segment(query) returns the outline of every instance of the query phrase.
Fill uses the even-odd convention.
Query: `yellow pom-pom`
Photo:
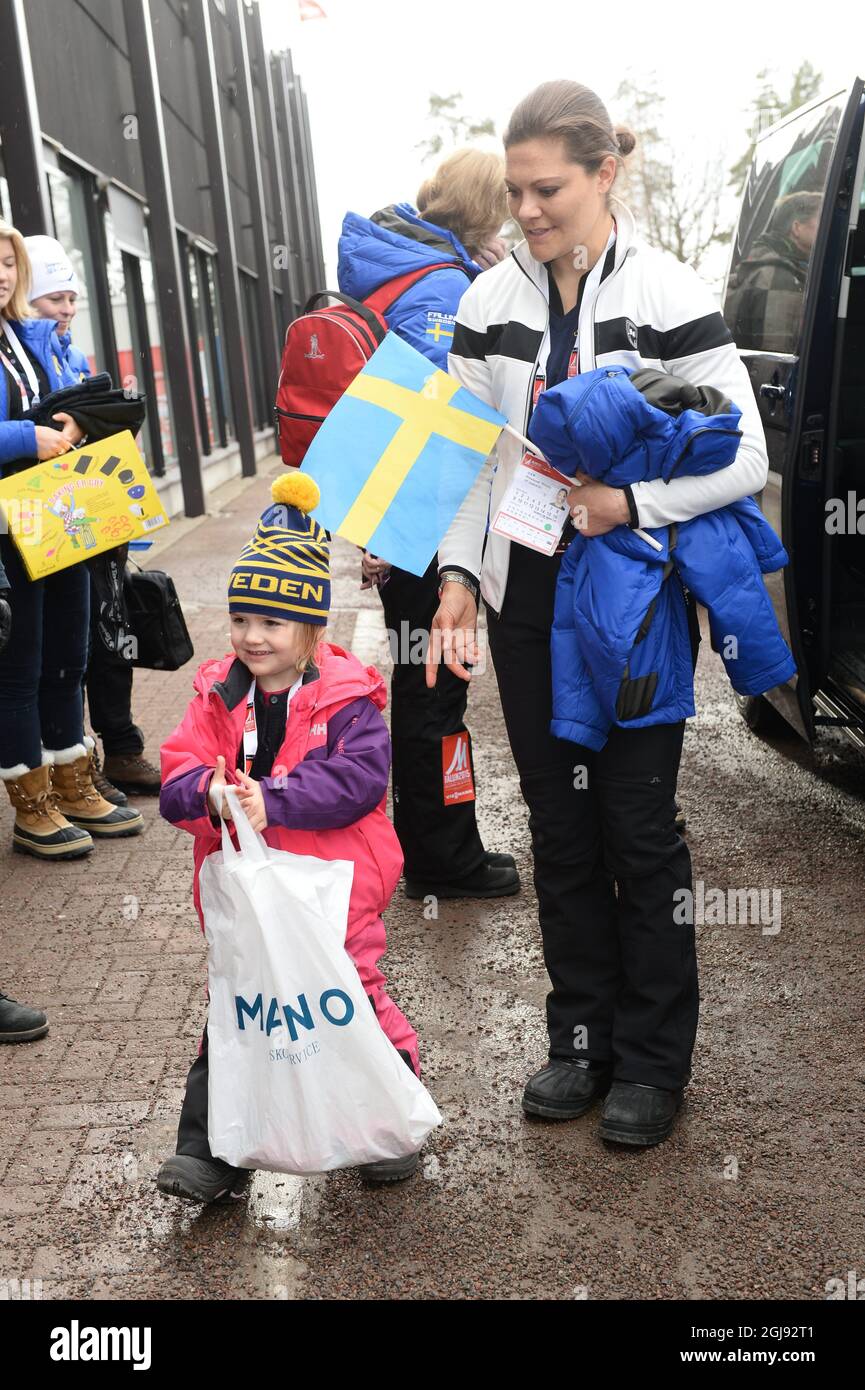
[[[320,490],[314,479],[298,469],[293,469],[275,480],[271,487],[272,498],[275,502],[297,507],[301,512],[310,513],[320,502]]]

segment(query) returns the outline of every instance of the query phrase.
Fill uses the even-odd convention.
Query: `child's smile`
[[[231,616],[231,640],[237,655],[251,671],[259,682],[265,682],[268,688],[278,689],[293,683],[298,673],[296,667],[298,623],[292,621],[276,619],[253,613],[233,612]]]

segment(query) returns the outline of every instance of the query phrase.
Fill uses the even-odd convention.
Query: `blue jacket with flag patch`
[[[425,266],[452,260],[455,266],[432,273],[407,290],[386,314],[387,326],[441,369],[447,371],[447,356],[453,342],[454,321],[461,297],[480,269],[454,234],[422,219],[408,203],[400,203],[376,212],[370,220],[352,212],[346,214],[339,243],[338,278],[340,292],[362,301],[382,284]]]
[[[694,715],[693,668],[683,585],[707,608],[713,645],[721,656],[734,689],[742,695],[758,695],[792,678],[797,667],[781,634],[762,575],[784,567],[787,552],[751,497],[677,524],[648,530],[663,546],[659,553],[626,525],[593,539],[577,532],[562,560],[557,587],[551,645],[553,681],[553,735],[597,750],[605,746],[612,724],[630,728],[675,722]],[[579,470],[618,489],[640,481],[709,474],[732,463],[739,443],[739,409],[712,387],[698,387],[662,372],[611,366],[579,375],[542,394],[530,422],[529,435],[554,465],[569,476]]]

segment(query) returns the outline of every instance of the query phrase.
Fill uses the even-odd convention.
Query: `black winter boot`
[[[236,1168],[217,1158],[207,1160],[188,1155],[177,1154],[162,1163],[157,1176],[157,1189],[164,1194],[181,1197],[203,1203],[226,1201],[242,1196],[251,1170]]]
[[[361,1178],[368,1183],[375,1184],[390,1183],[405,1180],[417,1170],[419,1162],[419,1152],[397,1159],[381,1160],[358,1166],[357,1171]]]
[[[683,1101],[683,1089],[672,1090],[615,1080],[610,1090],[602,1114],[600,1133],[603,1139],[616,1143],[634,1146],[652,1146],[664,1140],[672,1130],[676,1114]]]
[[[46,1035],[49,1028],[47,1017],[44,1012],[19,1004],[0,991],[0,1043],[16,1043],[36,1040]]]
[[[546,1066],[530,1078],[526,1085],[522,1099],[524,1113],[548,1119],[574,1119],[585,1113],[608,1089],[611,1083],[611,1064],[580,1059],[568,1060],[553,1057]]]
[[[473,898],[495,898],[514,895],[519,891],[521,885],[518,873],[512,861],[511,865],[491,864],[488,856],[471,874],[463,878],[446,881],[418,880],[407,875],[405,881],[405,893],[408,898],[417,899],[432,896],[442,899]]]

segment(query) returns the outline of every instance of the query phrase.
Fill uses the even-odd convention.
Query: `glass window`
[[[806,112],[757,144],[731,262],[724,308],[725,318],[739,348],[794,355],[798,350],[803,305],[811,255],[818,228],[825,185],[842,108],[836,98]]]
[[[207,327],[199,278],[197,257],[193,246],[187,246],[186,255],[191,317],[190,332],[193,339],[197,362],[196,376],[202,414],[202,427],[206,432],[205,451],[210,452],[217,439],[214,415],[214,393],[212,368],[210,358]]]
[[[225,336],[223,330],[223,310],[218,293],[216,265],[216,257],[199,252],[199,263],[202,274],[204,302],[210,323],[210,340],[213,345],[213,373],[217,383],[223,421],[224,434],[223,443],[234,437],[234,423],[231,412],[231,392],[228,385],[228,374],[225,368]]]
[[[86,204],[87,193],[81,178],[59,168],[48,167],[48,185],[55,236],[69,256],[79,281],[79,291],[76,314],[71,326],[72,340],[87,358],[91,371],[104,370],[109,363],[109,354],[102,337],[95,295],[96,265],[91,246]]]
[[[106,264],[120,383],[144,393],[147,398],[148,414],[139,441],[150,469],[156,474],[164,473],[164,459],[175,456],[169,400],[161,349],[161,335],[150,256],[137,256],[123,249],[117,239],[111,214],[106,211],[104,221],[107,255]]]
[[[144,350],[148,352],[153,378],[153,388],[156,400],[163,456],[170,458],[176,458],[169,395],[162,354],[162,336],[156,296],[156,290],[151,257],[137,258],[141,281],[145,326],[142,337],[146,339]]]
[[[228,392],[223,357],[220,308],[216,292],[215,257],[197,245],[184,233],[179,231],[178,236],[184,280],[184,294],[190,335],[194,345],[192,362],[202,449],[203,453],[210,453],[214,447],[223,446],[228,442],[229,426],[227,415]]]
[[[138,376],[134,355],[128,289],[122,251],[114,232],[114,225],[110,213],[106,213],[104,219],[107,252],[106,267],[112,318],[117,351],[119,383],[124,386],[137,386]]]

